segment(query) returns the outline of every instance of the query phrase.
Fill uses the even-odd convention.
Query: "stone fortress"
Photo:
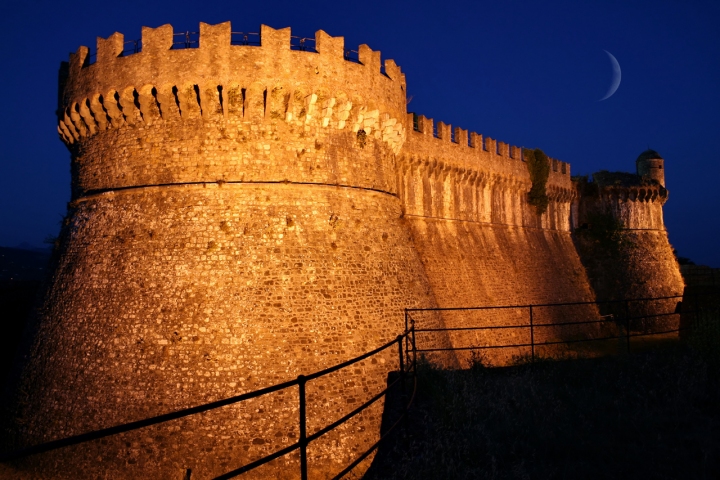
[[[52,275],[15,385],[5,445],[21,447],[140,419],[258,389],[339,363],[383,344],[404,331],[404,308],[548,303],[682,294],[683,283],[663,226],[662,206],[667,197],[660,155],[647,154],[638,158],[637,175],[597,174],[594,181],[572,181],[569,164],[552,159],[545,190],[550,203],[542,215],[527,201],[532,182],[522,149],[406,111],[406,78],[395,62],[361,44],[355,61],[347,60],[343,38],[317,31],[314,52],[291,49],[291,30],[261,26],[260,45],[233,45],[230,22],[216,25],[200,24],[198,48],[173,49],[173,27],[143,28],[141,52],[123,55],[123,34],[98,39],[95,63],[89,61],[89,48],[81,47],[61,69],[57,130],[71,152],[72,196]],[[8,467],[19,478],[187,478],[211,478],[297,440],[297,391],[291,390],[151,428],[19,461]],[[398,368],[395,356],[364,362],[360,367],[308,385],[308,430],[312,431],[341,416],[384,387],[388,372]],[[339,470],[378,438],[382,408],[380,404],[309,446],[311,478],[324,478]],[[633,246],[603,254],[592,238],[572,233],[591,230],[598,214],[617,220]],[[278,476],[298,459],[289,455],[262,468],[255,476]],[[429,315],[426,326],[443,327],[451,318]],[[437,346],[449,346],[463,340],[446,336],[431,339]],[[437,360],[451,366],[462,365],[461,359],[449,355]]]

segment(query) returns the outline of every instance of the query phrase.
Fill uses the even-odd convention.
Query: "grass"
[[[419,366],[417,396],[407,424],[384,443],[365,479],[580,479],[584,478],[701,479],[720,479],[720,399],[717,368],[698,350],[676,343],[659,350],[634,354],[581,360],[545,361],[537,364],[487,369],[477,360],[469,370],[442,371],[425,364]]]

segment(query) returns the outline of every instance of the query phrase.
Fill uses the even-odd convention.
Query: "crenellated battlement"
[[[364,75],[368,78],[376,77],[371,82],[389,81],[405,90],[405,77],[400,68],[392,59],[386,59],[381,68],[381,53],[364,44],[357,47],[358,62],[347,59],[343,37],[333,37],[321,30],[315,32],[315,49],[291,50],[291,28],[275,29],[261,24],[259,35],[259,45],[233,45],[231,22],[212,25],[200,22],[197,48],[174,49],[174,28],[168,24],[155,28],[143,27],[140,41],[131,42],[139,46],[137,53],[124,52],[126,42],[123,34],[118,32],[105,39],[97,37],[96,61],[90,65],[90,49],[81,45],[75,53],[70,54],[68,79],[61,87],[66,93],[63,98],[67,104],[75,97],[87,96],[96,91],[120,87],[124,84],[163,83],[164,77],[176,73],[178,64],[188,76],[197,75],[204,80],[213,75],[217,79],[234,72],[233,66],[224,61],[239,55],[244,59],[255,60],[271,57],[275,65],[281,63],[289,57],[301,60],[299,66],[305,66],[303,59],[316,60],[317,66],[338,71],[350,66],[350,76]]]
[[[230,21],[216,25],[200,24],[198,48],[173,49],[173,30],[171,24],[155,28],[143,27],[140,52],[124,55],[124,36],[117,32],[106,39],[98,38],[95,64],[89,64],[89,48],[82,46],[70,58],[67,77],[61,81],[58,130],[64,141],[70,144],[109,128],[119,128],[126,125],[148,125],[168,119],[221,118],[238,117],[244,121],[284,120],[290,123],[360,131],[385,142],[397,153],[404,139],[404,128],[401,119],[405,113],[405,76],[393,60],[386,60],[381,70],[381,53],[363,44],[358,49],[358,62],[346,60],[343,37],[333,37],[322,31],[315,32],[315,51],[291,50],[291,29],[276,30],[262,24],[260,31],[260,45],[232,45]]]
[[[399,158],[399,190],[407,215],[569,231],[568,219],[570,203],[577,193],[570,181],[570,165],[552,158],[546,192],[551,204],[546,212],[539,217],[527,202],[527,194],[533,185],[522,153],[523,149],[443,122],[435,122],[430,118],[409,113],[406,119],[408,133]]]
[[[668,190],[657,182],[639,175],[625,172],[613,172],[601,171],[593,174],[593,181],[589,182],[587,177],[579,177],[575,182],[578,193],[577,211],[572,222],[576,228],[588,222],[588,218],[599,214],[606,215],[611,214],[625,229],[634,230],[665,230],[663,218],[662,208],[668,197]]]
[[[408,144],[404,151],[414,152],[414,148],[418,147],[422,150],[435,149],[434,157],[447,157],[447,161],[453,163],[454,168],[479,168],[528,178],[523,156],[523,147],[519,147],[473,132],[441,122],[436,123],[430,118],[409,112],[406,120],[409,126]],[[549,183],[564,188],[571,189],[570,174],[570,164],[550,157],[551,167]],[[509,161],[517,161],[517,163],[506,163]]]

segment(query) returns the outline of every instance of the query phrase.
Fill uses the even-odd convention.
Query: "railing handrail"
[[[535,362],[535,347],[617,339],[626,339],[627,353],[631,352],[631,338],[677,333],[690,329],[692,327],[679,325],[678,328],[653,331],[632,329],[632,321],[693,313],[697,324],[700,308],[697,301],[700,297],[712,296],[713,292],[691,293],[679,295],[598,301],[537,304],[472,307],[430,308],[406,308],[406,326],[409,320],[416,326],[411,313],[442,311],[465,311],[515,309],[528,309],[528,323],[522,324],[489,326],[414,328],[413,332],[420,334],[432,332],[473,331],[512,329],[529,329],[530,343],[489,345],[441,348],[416,348],[415,351],[419,353],[450,351],[458,351],[511,348],[529,348],[531,353],[531,361]],[[624,304],[624,315],[615,313],[607,315],[601,315],[601,319],[544,323],[534,322],[533,309],[540,307],[557,307],[579,305],[604,305],[617,303]],[[537,342],[535,338],[535,329],[542,328],[594,324],[622,324],[625,333],[607,336],[545,341]],[[630,303],[643,301],[647,302],[672,299],[681,299],[678,306],[687,300],[690,306],[687,310],[676,307],[673,311],[646,313],[639,315],[631,315]]]
[[[305,410],[304,387],[307,382],[340,370],[377,354],[397,344],[400,352],[401,377],[358,407],[339,419],[309,435],[301,428],[300,439],[295,443],[222,475],[214,480],[232,478],[301,448],[301,458],[305,457],[303,449],[311,442],[319,438],[360,413],[382,397],[392,388],[404,379],[405,374],[402,355],[402,340],[408,341],[414,325],[409,330],[377,348],[348,360],[306,376],[300,375],[296,378],[254,391],[148,418],[47,442],[0,455],[0,463],[79,444],[189,416],[248,400],[291,387],[298,386],[303,390],[301,397],[301,424],[306,423]],[[400,420],[391,427],[386,434],[348,468],[344,469],[336,478],[340,478],[374,450],[385,437],[406,415],[408,409],[414,398],[415,386],[410,400],[406,406]],[[301,477],[307,479],[307,464],[301,461]],[[416,357],[413,353],[412,372],[416,373]],[[411,363],[407,361],[408,371]]]
[[[489,326],[479,327],[457,327],[435,328],[416,328],[415,333],[446,331],[482,330],[512,329],[523,328],[553,327],[605,323],[617,323],[618,320],[624,320],[622,321],[644,319],[654,317],[676,315],[680,312],[669,312],[667,313],[649,313],[638,316],[622,317],[618,319],[613,317],[609,318],[605,318],[598,320],[577,321],[565,322],[541,323],[506,325]]]
[[[405,331],[394,339],[372,350],[340,363],[316,372],[250,392],[152,417],[43,443],[0,455],[0,462],[17,459],[127,432],[227,406],[295,386],[300,388],[301,433],[299,441],[216,478],[219,479],[231,478],[296,450],[301,449],[301,477],[307,479],[307,460],[304,452],[307,445],[355,416],[384,396],[397,384],[403,384],[407,372],[412,372],[414,381],[413,394],[404,409],[403,415],[378,441],[334,478],[339,478],[348,472],[371,453],[395,426],[406,417],[408,409],[414,400],[417,384],[417,353],[456,350],[467,350],[507,348],[532,348],[534,362],[535,356],[534,347],[539,346],[627,338],[629,352],[630,338],[679,332],[684,328],[645,333],[631,333],[630,320],[679,314],[683,312],[653,314],[631,317],[627,308],[630,302],[663,300],[683,298],[682,294],[671,296],[602,301],[472,307],[428,308],[405,308]],[[305,428],[306,420],[304,389],[308,382],[340,370],[378,354],[396,344],[399,349],[400,377],[364,403],[339,419],[308,435]],[[555,341],[536,342],[532,334],[534,328],[599,323],[617,323],[617,319],[612,317],[595,320],[571,322],[534,323],[532,313],[532,308],[543,307],[601,304],[626,303],[626,316],[620,318],[625,324],[626,334],[605,337]],[[530,323],[523,325],[447,328],[416,328],[412,313],[428,311],[455,311],[505,309],[527,308],[530,312]],[[531,332],[531,343],[444,348],[418,349],[415,341],[415,333],[446,331],[507,329],[511,328],[529,328]],[[688,299],[709,294],[689,294]],[[406,344],[403,356],[403,340]]]
[[[173,32],[172,36],[174,41],[178,37],[184,37],[184,40],[171,43],[171,49],[175,50],[179,50],[199,47],[199,38],[200,32],[192,31],[185,31],[183,32]],[[261,46],[260,32],[243,32],[231,31],[230,36],[230,46]],[[313,53],[317,53],[315,45],[316,39],[312,37],[291,36],[290,49],[296,51],[303,51]],[[124,56],[139,53],[142,51],[141,45],[142,39],[124,41],[124,45],[133,44],[133,48],[126,49],[118,56]],[[344,60],[354,63],[361,63],[359,59],[359,52],[356,50],[344,50],[343,56]],[[86,59],[87,65],[92,65],[97,60],[97,51],[90,50]],[[244,38],[241,40],[235,40],[232,36],[240,36]],[[257,40],[250,40],[248,36],[258,37]],[[293,44],[293,40],[298,40],[298,44]],[[384,73],[384,65],[381,65],[381,69]],[[313,46],[307,45],[312,42]]]
[[[602,304],[617,303],[670,299],[683,298],[683,295],[671,295],[673,296],[652,297],[625,299],[604,300],[596,301],[565,302],[538,304],[497,305],[473,307],[445,307],[423,308],[408,308],[407,312],[436,311],[452,311],[475,310],[502,309],[511,309],[535,307],[569,306],[580,305]],[[689,294],[690,297],[696,294]]]

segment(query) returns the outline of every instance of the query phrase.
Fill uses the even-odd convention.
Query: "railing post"
[[[306,397],[305,392],[306,380],[304,375],[300,375],[297,377],[299,390],[299,435],[301,480],[307,480],[308,477],[307,472],[307,442],[306,419]]]
[[[416,378],[417,372],[417,352],[415,338],[415,323],[414,319],[411,319],[411,342],[413,354],[413,373]]]
[[[405,358],[407,362],[409,358],[409,321],[409,316],[407,308],[405,308],[405,333],[404,331],[405,339]]]
[[[531,361],[533,364],[535,360],[534,341],[534,330],[533,311],[533,307],[531,304],[529,307],[529,315],[531,334]]]
[[[625,307],[626,329],[626,341],[627,353],[629,354],[631,349],[630,348],[630,319],[629,300],[627,300],[623,303],[625,303]]]
[[[398,347],[399,358],[400,374],[400,378],[401,390],[403,397],[405,394],[405,367],[403,355],[403,341],[404,335],[398,335],[397,339]]]

